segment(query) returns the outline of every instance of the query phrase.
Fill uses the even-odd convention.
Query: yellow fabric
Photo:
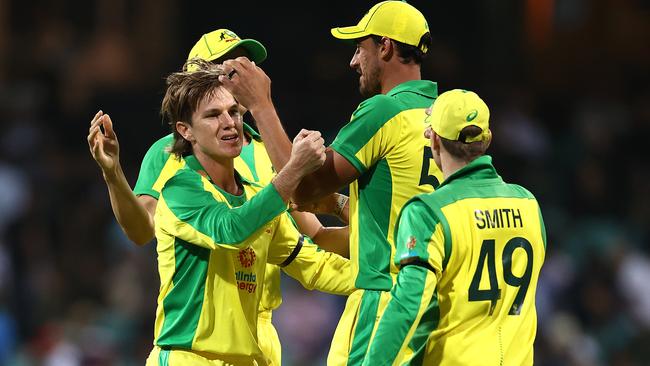
[[[158,338],[165,318],[163,301],[173,287],[172,278],[175,268],[174,255],[174,245],[176,238],[211,249],[203,303],[192,346],[192,350],[223,354],[253,355],[257,358],[263,357],[257,344],[256,323],[260,294],[259,285],[264,283],[267,258],[277,264],[281,263],[293,250],[300,235],[285,215],[280,215],[261,228],[245,241],[236,246],[225,246],[211,241],[209,237],[177,219],[166,205],[164,195],[161,195],[156,212],[156,236],[158,240],[158,257],[161,285],[155,327],[155,337]],[[241,251],[250,249],[254,250],[256,259],[247,268],[240,260]],[[227,200],[202,176],[205,189],[212,193],[215,198],[227,204]],[[244,185],[247,197],[251,197],[262,188]],[[235,277],[238,271],[251,279],[240,281]],[[212,314],[229,315],[215,320]]]
[[[260,312],[258,315],[258,342],[261,349],[264,354],[269,360],[269,366],[281,366],[281,346],[278,334],[272,323],[272,314],[270,310],[266,312]]]
[[[242,39],[233,32],[227,29],[219,29],[205,34],[195,43],[188,56],[188,60],[192,58],[199,58],[208,61],[213,61],[223,56],[236,47],[240,46],[247,50],[252,61],[259,63],[265,60],[267,53],[263,45],[257,41],[252,39]]]
[[[533,343],[536,332],[536,318],[535,301],[538,276],[544,260],[545,252],[537,202],[533,199],[511,198],[476,198],[462,200],[441,209],[450,226],[452,247],[450,258],[445,271],[441,273],[444,242],[441,225],[437,226],[428,247],[429,263],[436,271],[438,279],[438,300],[441,317],[437,328],[430,335],[423,364],[447,365],[476,364],[476,359],[487,365],[533,365]],[[519,315],[508,315],[518,289],[503,282],[504,272],[502,254],[506,243],[514,237],[523,237],[531,243],[533,254],[532,276]],[[468,290],[477,268],[483,268],[479,289],[490,289],[488,269],[483,263],[479,263],[479,244],[486,240],[494,240],[496,273],[501,293],[491,316],[487,317],[491,301],[468,301]],[[485,210],[508,208],[519,210],[523,219],[522,224],[509,227],[479,229],[474,214],[478,208]],[[513,261],[512,274],[522,277],[526,263],[524,250],[518,248],[513,254],[513,258],[521,256],[522,260]],[[473,347],[457,347],[471,343]],[[496,343],[501,349],[494,349]]]
[[[433,187],[427,184],[419,185],[422,167],[424,163],[425,149],[430,149],[430,141],[424,137],[424,125],[413,121],[421,121],[424,114],[424,109],[411,109],[400,113],[384,124],[381,128],[359,151],[355,156],[366,167],[371,167],[381,158],[385,159],[390,169],[391,177],[391,203],[388,228],[386,239],[390,244],[391,253],[390,258],[390,272],[395,274],[399,271],[392,261],[395,253],[394,236],[394,229],[399,213],[406,202],[417,194],[429,193],[433,191]],[[363,229],[359,220],[359,181],[355,180],[350,185],[350,258],[352,262],[352,276],[357,286],[363,288],[364,284],[356,283],[359,270],[359,257],[360,233]],[[436,177],[438,181],[442,181],[442,173],[434,162],[430,158],[428,174]]]
[[[327,360],[327,366],[343,366],[347,365],[348,360],[355,334],[354,332],[357,325],[361,308],[361,301],[365,290],[358,289],[349,295],[343,312],[341,316],[333,337]],[[390,292],[382,291],[373,328],[373,334],[368,343],[371,343],[379,321],[390,300]]]
[[[470,126],[476,126],[482,129],[483,133],[473,138],[467,138],[464,142],[470,142],[481,141],[490,136],[489,123],[490,114],[489,109],[483,100],[474,92],[459,89],[455,89],[441,94],[432,105],[430,114],[425,121],[430,123],[433,130],[440,136],[446,139],[454,141],[458,140],[460,133],[463,128]]]
[[[357,39],[372,35],[384,36],[409,45],[419,46],[421,38],[425,33],[429,32],[429,28],[426,20],[422,13],[410,4],[400,1],[383,1],[373,6],[364,16],[357,25],[345,27],[332,28],[331,33],[335,38],[344,39]],[[424,53],[428,49],[422,49]]]
[[[160,353],[163,352],[159,347],[155,346],[146,360],[146,366],[233,366],[254,366],[271,365],[260,360],[259,362],[250,357],[235,357],[223,355],[216,355],[204,353],[200,354],[183,350],[170,350],[169,352],[167,365],[162,365],[159,361]]]

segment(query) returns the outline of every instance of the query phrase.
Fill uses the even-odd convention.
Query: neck
[[[449,153],[445,152],[441,152],[440,160],[442,165],[441,169],[443,174],[444,179],[446,179],[453,174],[467,165],[466,162],[453,157]]]
[[[213,183],[229,193],[235,195],[239,195],[241,192],[240,188],[235,178],[234,169],[234,160],[230,158],[218,159],[220,160],[214,159],[200,151],[195,151],[194,154],[201,165],[209,176]]]
[[[396,60],[391,63],[387,63],[382,72],[381,94],[386,94],[396,86],[408,81],[415,80],[421,80],[420,65],[412,63],[408,64],[403,64]]]

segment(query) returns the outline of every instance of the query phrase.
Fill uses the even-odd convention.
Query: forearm
[[[323,249],[330,252],[336,253],[346,258],[349,258],[349,226],[341,227],[326,227],[322,226],[312,238],[317,245]]]
[[[305,243],[303,247],[294,260],[283,269],[288,275],[297,280],[307,289],[311,290],[315,289],[323,292],[340,295],[348,295],[355,290],[352,278],[352,271],[350,261],[334,253],[327,252],[320,250],[314,245],[310,243]]]
[[[289,164],[279,172],[274,178],[271,182],[284,201],[288,203],[295,191],[302,177],[302,174]]]
[[[401,270],[396,284],[391,292],[391,299],[379,323],[377,330],[363,362],[363,366],[391,365],[410,342],[423,314],[429,305],[436,285],[434,273],[420,266],[408,265]]]
[[[145,208],[140,203],[128,183],[120,166],[118,166],[113,173],[104,173],[104,177],[109,193],[110,200],[113,212],[115,217],[122,229],[130,240],[139,245],[145,244],[151,241],[154,237],[154,225],[153,218]]]
[[[268,104],[256,108],[250,111],[256,123],[265,145],[267,152],[276,171],[283,169],[289,160],[291,153],[292,143],[285,131],[273,104]]]

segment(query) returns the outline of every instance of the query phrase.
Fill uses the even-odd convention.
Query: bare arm
[[[280,170],[287,162],[291,149],[291,144],[279,118],[272,102],[270,88],[270,80],[263,70],[247,59],[242,57],[224,62],[226,74],[236,70],[231,79],[223,75],[220,80],[251,113],[256,122],[262,138],[266,141],[267,151],[276,170]],[[326,160],[323,166],[314,172],[304,177],[298,186],[293,197],[296,202],[300,204],[312,202],[335,192],[355,180],[361,174],[342,156],[328,148],[326,152]]]
[[[153,216],[157,201],[154,197],[146,196],[136,197],[127,181],[119,161],[119,144],[109,115],[104,115],[100,110],[92,120],[87,139],[91,154],[101,168],[108,190],[113,213],[120,226],[130,240],[139,245],[146,244],[154,238],[154,229]],[[100,124],[105,129],[101,132]]]
[[[293,210],[291,214],[298,227],[300,232],[312,238],[318,246],[327,251],[336,253],[347,258],[349,257],[349,231],[347,226],[343,227],[324,227],[316,215],[308,212],[302,212]]]

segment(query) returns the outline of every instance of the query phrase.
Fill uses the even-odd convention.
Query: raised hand
[[[109,115],[99,111],[94,117],[91,122],[87,139],[91,154],[94,159],[100,167],[105,175],[114,173],[119,165],[119,145],[116,134],[113,129],[113,125]]]
[[[270,89],[271,81],[264,71],[253,62],[244,57],[239,57],[233,60],[227,60],[223,62],[224,70],[224,75],[219,78],[222,83],[245,108],[252,111],[256,108],[262,107],[271,103],[271,93]]]

